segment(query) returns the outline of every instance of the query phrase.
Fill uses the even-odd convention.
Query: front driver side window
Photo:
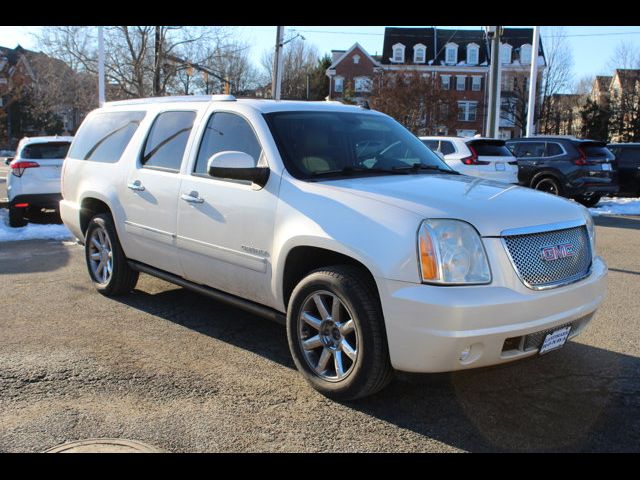
[[[224,112],[219,112],[213,114],[209,119],[201,141],[195,166],[194,173],[203,175],[207,175],[207,163],[210,157],[217,153],[225,151],[238,151],[246,153],[254,159],[255,165],[257,165],[262,149],[252,128],[248,122],[243,118],[235,114]]]

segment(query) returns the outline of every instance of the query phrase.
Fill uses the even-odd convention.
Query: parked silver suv
[[[332,102],[295,102],[235,99],[229,95],[135,100],[111,103],[91,113],[80,127],[64,164],[62,219],[85,246],[87,269],[98,291],[106,295],[125,294],[135,287],[141,271],[286,324],[289,346],[297,368],[316,389],[331,398],[352,399],[369,395],[386,386],[394,369],[415,372],[443,372],[503,363],[556,350],[585,327],[604,298],[607,268],[595,251],[595,231],[588,211],[576,203],[525,188],[457,174],[400,124],[382,113]]]

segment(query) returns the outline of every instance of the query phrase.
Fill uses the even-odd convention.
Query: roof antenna
[[[363,100],[361,104],[360,105],[361,108],[368,110],[370,110],[370,108],[369,104],[367,100]]]

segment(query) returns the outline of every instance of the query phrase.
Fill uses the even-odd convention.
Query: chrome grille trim
[[[573,227],[554,230],[505,236],[501,238],[505,250],[517,275],[526,287],[535,290],[544,290],[564,286],[581,280],[591,274],[592,256],[590,239],[585,224]],[[576,245],[578,254],[574,256],[559,259],[552,262],[544,262],[540,257],[540,250],[546,246],[561,244],[569,241]]]

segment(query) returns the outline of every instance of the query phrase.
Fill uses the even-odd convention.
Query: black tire
[[[110,214],[98,214],[90,220],[85,236],[85,257],[89,274],[96,289],[102,294],[110,297],[129,293],[136,286],[139,276],[139,272],[130,268],[126,257],[119,242],[118,238],[112,218]],[[92,236],[95,230],[102,228],[108,236],[111,245],[112,257],[112,273],[106,282],[102,282],[100,278],[97,278],[92,270],[90,256],[91,247],[90,245]]]
[[[555,195],[562,196],[563,195],[563,191],[559,181],[553,177],[542,177],[544,178],[536,179],[533,183],[532,188],[547,193]]]
[[[599,202],[602,196],[600,195],[591,195],[593,196],[586,197],[582,196],[578,197],[575,198],[576,201],[589,208],[595,207]]]
[[[24,216],[26,208],[22,207],[18,207],[10,206],[9,209],[9,225],[14,228],[19,227],[24,227],[28,223]]]
[[[358,267],[346,265],[339,265],[319,269],[311,272],[296,286],[292,293],[287,311],[287,336],[291,353],[297,368],[311,385],[322,394],[334,400],[353,400],[374,394],[386,386],[392,378],[393,372],[390,361],[383,315],[376,289],[367,275]],[[308,362],[303,350],[298,326],[303,306],[313,293],[320,291],[328,292],[338,297],[344,306],[349,311],[354,322],[358,354],[347,376],[341,380],[329,381],[318,374]]]

